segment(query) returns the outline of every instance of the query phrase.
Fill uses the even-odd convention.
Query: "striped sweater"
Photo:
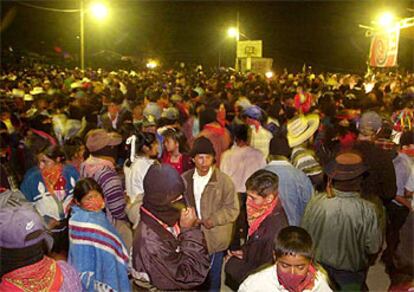
[[[315,154],[312,150],[305,148],[301,146],[299,146],[292,149],[291,159],[291,163],[297,168],[302,171],[308,176],[312,176],[321,174],[322,172],[322,168],[317,159]]]
[[[126,203],[122,181],[120,177],[116,172],[115,168],[108,166],[107,163],[100,163],[100,159],[95,157],[91,159],[87,159],[81,166],[81,177],[89,177],[94,179],[101,187],[103,191],[107,213],[108,216],[118,220],[127,220],[125,211]]]

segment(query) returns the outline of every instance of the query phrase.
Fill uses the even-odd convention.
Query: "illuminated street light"
[[[96,19],[101,20],[107,17],[108,13],[108,9],[107,8],[104,4],[100,3],[96,3],[92,5],[89,9],[85,10],[85,0],[80,0],[80,53],[81,69],[84,70],[85,62],[85,39],[84,34],[85,36],[84,30],[85,32],[84,17],[86,12],[91,12],[91,13]]]
[[[269,79],[273,77],[274,75],[275,74],[271,71],[269,71],[265,73],[265,76]]]
[[[147,68],[150,69],[154,69],[158,66],[157,62],[153,60],[149,60],[147,64],[146,65]]]
[[[236,40],[239,40],[239,32],[237,28],[233,27],[232,27],[228,29],[227,33],[229,37],[236,38]]]
[[[386,13],[381,14],[378,19],[377,22],[379,26],[384,27],[389,27],[393,25],[394,17],[394,15],[393,14],[389,12],[384,12]]]
[[[90,10],[92,14],[96,19],[101,20],[107,17],[108,13],[108,10],[106,6],[102,3],[95,3],[91,6]]]

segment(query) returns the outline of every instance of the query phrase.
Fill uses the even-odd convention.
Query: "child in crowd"
[[[292,292],[313,291],[332,291],[327,283],[327,279],[321,268],[313,262],[313,243],[311,237],[305,229],[295,226],[288,226],[280,231],[274,242],[274,249],[273,253],[275,264],[260,271],[248,277],[241,285],[239,289],[240,292],[247,291],[251,292],[258,291]]]
[[[72,213],[69,223],[70,251],[68,261],[79,273],[84,291],[132,291],[128,279],[128,262],[129,254],[120,236],[103,211],[105,207],[105,201],[103,196],[101,187],[91,178],[84,178],[77,182],[74,191],[74,200],[77,206],[73,206]]]
[[[186,171],[194,167],[191,157],[187,153],[187,148],[186,139],[183,133],[177,129],[173,128],[167,128],[162,134],[164,138],[164,149],[162,159],[162,163],[170,164],[174,168],[181,174]]]

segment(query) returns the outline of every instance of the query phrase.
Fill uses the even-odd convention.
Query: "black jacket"
[[[385,150],[381,149],[371,142],[363,141],[358,141],[353,148],[361,153],[364,163],[369,167],[368,172],[362,184],[362,190],[361,194],[368,197],[377,196],[382,199],[383,202],[390,202],[395,196],[397,191],[396,182],[396,176],[391,154]]]
[[[160,290],[177,290],[190,289],[203,283],[208,273],[210,262],[203,234],[199,228],[191,228],[180,233],[176,238],[168,231],[156,221],[145,213],[141,212],[141,221],[137,228],[133,244],[133,257],[132,261],[135,272],[134,278],[141,281],[134,281],[141,284],[147,276],[149,279],[149,284],[147,280],[146,286],[140,284],[140,288],[154,286]]]
[[[270,215],[262,222],[257,230],[249,237],[247,241],[242,247],[244,256],[242,260],[235,257],[230,258],[225,267],[226,277],[226,284],[237,291],[239,285],[251,274],[254,272],[260,267],[267,264],[272,264],[273,260],[273,245],[274,239],[281,229],[288,226],[288,221],[285,212],[280,204],[278,204]]]

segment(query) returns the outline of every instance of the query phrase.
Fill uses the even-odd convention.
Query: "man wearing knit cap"
[[[190,206],[195,207],[196,213],[207,243],[208,250],[211,260],[211,269],[208,278],[201,289],[220,290],[221,280],[221,275],[224,253],[229,246],[232,238],[233,224],[239,214],[239,203],[234,185],[230,178],[214,166],[214,162],[215,152],[212,144],[209,139],[202,136],[194,141],[193,147],[190,153],[196,166],[194,169],[189,170],[182,175],[186,186],[185,196],[188,201]]]
[[[203,283],[208,273],[210,262],[202,231],[200,229],[194,207],[187,206],[183,196],[185,189],[183,180],[174,168],[166,164],[150,166],[143,183],[145,193],[140,211],[141,220],[137,228],[134,239],[132,261],[134,269],[132,273],[135,282],[140,289],[179,290],[185,290],[193,288]]]

